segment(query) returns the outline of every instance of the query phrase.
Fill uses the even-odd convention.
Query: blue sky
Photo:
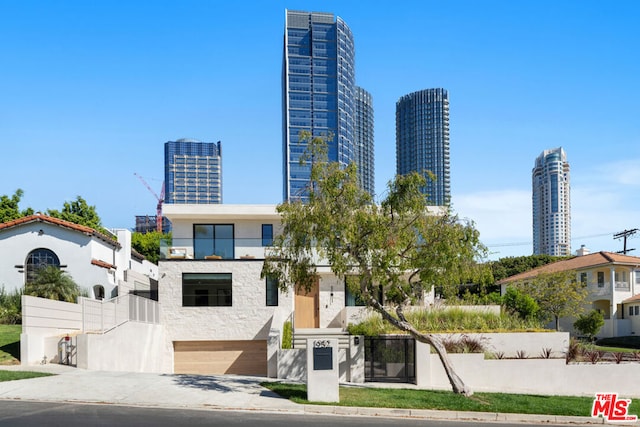
[[[159,192],[163,176],[163,143],[180,138],[193,138],[209,142],[222,141],[224,203],[279,203],[282,191],[281,78],[284,9],[331,12],[342,17],[355,34],[357,83],[373,94],[375,111],[376,191],[381,194],[395,173],[395,102],[406,93],[440,86],[450,91],[452,208],[461,216],[474,220],[493,257],[531,254],[531,171],[536,157],[547,148],[564,147],[571,165],[572,249],[585,245],[592,250],[621,251],[623,242],[612,239],[612,233],[640,226],[640,29],[640,3],[633,1],[264,1],[244,2],[200,1],[0,1],[0,138],[4,160],[0,169],[0,194],[12,194],[19,187],[25,192],[21,207],[56,208],[80,195],[96,207],[106,227],[133,228],[135,214],[154,214],[156,201],[134,174],[140,174]],[[631,254],[640,255],[640,241],[631,239],[628,245],[639,249]]]

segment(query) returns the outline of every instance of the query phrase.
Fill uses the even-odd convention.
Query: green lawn
[[[22,329],[21,325],[4,325],[0,324],[0,365],[11,365],[20,363],[20,336]]]
[[[468,398],[446,391],[439,391],[404,389],[390,389],[359,387],[340,387],[340,402],[336,405],[343,406],[399,408],[404,409],[423,409],[465,411],[510,413],[579,416],[590,416],[593,398],[587,397],[546,396],[493,393],[475,393],[472,397]],[[272,383],[264,382],[263,386],[292,401],[304,404],[313,403],[306,400],[306,385],[298,384]],[[640,415],[640,400],[634,400],[629,411],[630,414]]]
[[[50,373],[27,371],[5,371],[0,369],[0,382],[17,380],[34,378],[55,375]]]

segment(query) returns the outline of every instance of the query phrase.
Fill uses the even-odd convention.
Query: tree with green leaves
[[[591,310],[587,315],[581,314],[573,325],[577,330],[588,337],[590,342],[592,342],[597,334],[605,323],[603,315],[600,311],[596,310]]]
[[[538,267],[544,265],[564,259],[567,259],[568,257],[553,256],[545,254],[513,257],[504,257],[496,261],[492,261],[489,265],[494,279],[498,281],[503,279]]]
[[[37,269],[34,280],[25,284],[24,294],[44,298],[68,302],[76,302],[77,297],[81,295],[81,291],[79,287],[67,273],[62,271],[59,267],[50,265]]]
[[[171,241],[171,233],[166,234],[156,231],[150,231],[152,232],[142,233],[136,232],[132,233],[132,248],[144,256],[148,260],[157,265],[160,253],[160,246],[162,241]]]
[[[417,330],[406,318],[405,310],[422,298],[424,292],[436,286],[448,289],[455,288],[482,269],[475,260],[486,252],[472,223],[463,221],[447,209],[439,211],[427,205],[426,196],[419,191],[427,182],[418,172],[398,177],[388,185],[388,192],[380,204],[374,203],[370,195],[358,186],[356,165],[352,164],[343,168],[337,163],[327,161],[325,142],[306,133],[301,137],[308,142],[308,150],[304,160],[311,161],[310,184],[308,188],[308,201],[290,201],[280,204],[277,209],[281,215],[283,230],[268,250],[262,275],[276,278],[282,289],[311,289],[318,276],[316,265],[322,259],[338,277],[353,276],[357,278],[350,290],[360,299],[398,329],[407,332],[417,340],[432,346],[441,360],[454,392],[468,396],[473,393],[457,374],[451,364],[442,340],[438,335]]]
[[[103,227],[95,206],[91,206],[81,196],[77,196],[75,201],[69,202],[64,202],[63,209],[60,211],[51,209],[47,210],[47,215],[77,224],[86,226],[92,228],[105,234],[108,234],[107,230]]]
[[[583,312],[585,304],[587,300],[588,292],[586,288],[577,278],[576,272],[573,270],[562,271],[549,273],[542,273],[525,281],[516,284],[517,287],[536,301],[540,309],[540,315],[543,320],[555,320],[555,329],[559,331],[559,318],[569,316],[577,316]]]
[[[524,293],[519,289],[510,286],[506,290],[505,294],[503,297],[502,304],[509,313],[518,315],[521,318],[526,320],[537,318],[540,308],[538,304],[531,296]]]
[[[4,195],[0,196],[0,223],[2,223],[20,218],[26,216],[31,215],[35,212],[30,207],[20,211],[19,204],[24,193],[22,189],[17,189],[11,197]]]

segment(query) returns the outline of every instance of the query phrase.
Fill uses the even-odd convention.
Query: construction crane
[[[138,177],[139,179],[152,194],[153,194],[157,201],[156,221],[157,231],[161,233],[163,232],[162,221],[162,206],[164,201],[165,193],[165,185],[163,181],[161,192],[159,197],[156,193],[151,187],[144,179],[143,177],[134,172],[134,175]]]

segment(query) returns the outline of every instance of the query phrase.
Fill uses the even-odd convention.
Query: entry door
[[[297,289],[295,297],[295,328],[319,328],[319,281],[317,280],[308,292],[303,289]]]

